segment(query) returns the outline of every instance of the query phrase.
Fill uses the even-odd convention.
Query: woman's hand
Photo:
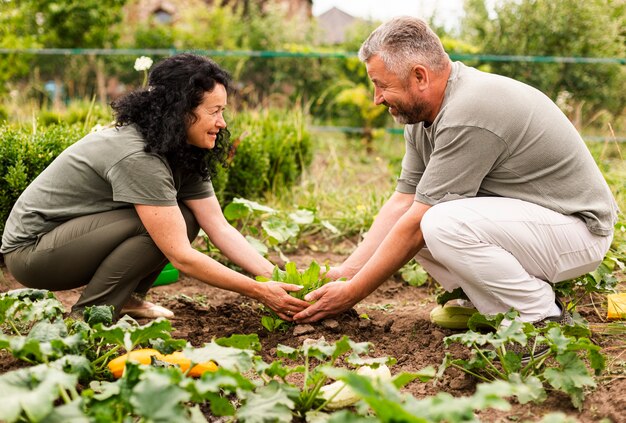
[[[278,314],[282,320],[292,321],[293,316],[311,305],[308,302],[292,297],[288,292],[301,290],[302,286],[272,281],[260,283],[261,291],[258,300]]]
[[[316,301],[314,304],[292,317],[294,321],[306,323],[313,322],[338,314],[349,309],[361,300],[358,296],[349,282],[339,281],[341,282],[331,282],[309,293],[305,298],[308,301]]]

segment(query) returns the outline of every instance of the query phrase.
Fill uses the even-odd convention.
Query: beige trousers
[[[426,245],[415,258],[433,278],[448,292],[460,286],[482,314],[495,314],[508,311],[512,307],[519,311],[521,321],[534,322],[549,316],[555,300],[552,283],[574,278],[595,270],[602,261],[611,244],[612,236],[599,236],[591,233],[579,217],[567,216],[534,204],[514,199],[495,197],[478,197],[447,202],[436,205],[427,211],[421,225]]]

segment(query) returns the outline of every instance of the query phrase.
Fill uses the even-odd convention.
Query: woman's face
[[[213,90],[204,94],[203,101],[193,112],[197,120],[187,127],[187,143],[197,147],[205,149],[212,149],[215,145],[216,140],[219,130],[228,127],[223,117],[223,113],[227,104],[227,95],[225,87],[218,83]]]

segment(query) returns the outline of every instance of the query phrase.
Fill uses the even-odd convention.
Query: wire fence
[[[283,51],[237,50],[183,49],[170,48],[144,49],[64,48],[0,48],[0,55],[19,54],[75,56],[73,55],[100,56],[169,56],[181,53],[191,53],[214,57],[222,57],[279,58],[315,58],[344,59],[357,57],[357,52],[334,52],[312,51],[303,52]],[[451,60],[489,62],[520,62],[545,63],[596,64],[626,64],[626,58],[618,57],[578,57],[556,56],[508,55],[448,53]],[[330,126],[311,126],[310,129],[317,132],[335,132],[359,134],[364,132],[364,128],[354,127]],[[611,142],[626,143],[626,136],[609,137],[592,135],[582,135],[587,142]],[[386,132],[392,134],[403,134],[403,128],[385,128]]]
[[[306,52],[275,51],[239,50],[177,49],[173,48],[163,49],[129,49],[47,48],[43,49],[31,48],[0,48],[0,54],[25,54],[48,55],[119,55],[132,56],[149,55],[166,56],[185,52],[216,57],[245,57],[268,58],[331,58],[344,59],[358,56],[356,52],[318,52],[314,51]],[[551,56],[511,55],[476,54],[467,54],[449,53],[451,60],[472,60],[484,62],[519,62],[552,63],[601,64],[626,64],[626,58],[614,57],[573,57]]]

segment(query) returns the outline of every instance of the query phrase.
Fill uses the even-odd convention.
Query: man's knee
[[[434,206],[427,210],[422,219],[421,224],[421,229],[424,239],[426,245],[434,256],[438,254],[442,245],[449,245],[449,242],[455,238],[460,223],[452,212],[451,208],[447,206],[447,203],[442,203]]]

